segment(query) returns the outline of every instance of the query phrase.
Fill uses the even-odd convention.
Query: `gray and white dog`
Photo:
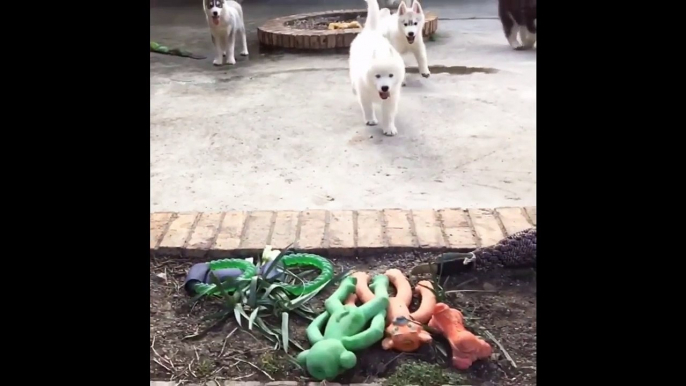
[[[236,63],[234,52],[236,39],[240,38],[242,48],[240,55],[244,56],[248,55],[247,41],[242,8],[238,2],[230,0],[203,0],[205,13],[208,24],[216,50],[216,57],[213,62],[214,65],[232,64]]]

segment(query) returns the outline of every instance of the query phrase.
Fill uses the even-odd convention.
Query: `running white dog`
[[[381,103],[381,123],[384,135],[392,136],[397,134],[395,119],[401,92],[401,84],[405,75],[405,69],[403,59],[397,51],[383,35],[379,29],[379,7],[378,0],[366,0],[368,4],[368,14],[364,28],[355,38],[351,44],[349,62],[351,80],[353,92],[357,97],[363,113],[363,118],[367,125],[377,125],[377,120],[372,106],[376,103]]]
[[[206,17],[207,21],[217,53],[215,58],[213,64],[218,66],[228,63],[232,65],[236,63],[234,51],[236,39],[238,34],[241,40],[242,48],[240,55],[247,56],[248,52],[245,27],[243,17],[243,13],[241,5],[235,1],[213,0],[203,0]]]
[[[384,35],[401,55],[411,51],[414,56],[418,65],[419,71],[423,77],[428,78],[430,74],[425,44],[423,40],[423,28],[425,21],[425,16],[421,5],[417,0],[413,0],[412,7],[408,8],[403,0],[399,4],[397,12],[391,15],[389,9],[384,9],[380,11],[381,25],[381,30]]]

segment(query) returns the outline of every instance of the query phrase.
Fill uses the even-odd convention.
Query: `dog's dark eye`
[[[389,78],[392,78],[393,76],[393,74],[389,74]]]
[[[378,74],[377,73],[376,78],[380,78],[380,75]]]
[[[408,23],[404,23],[404,26],[408,26]]]
[[[414,21],[414,25],[417,25],[419,23],[415,22]]]

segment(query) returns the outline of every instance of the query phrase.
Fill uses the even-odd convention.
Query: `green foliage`
[[[295,297],[283,288],[287,285],[299,283],[304,284],[308,279],[309,274],[316,274],[319,270],[311,270],[297,274],[285,268],[280,259],[293,252],[285,248],[274,260],[262,275],[258,275],[248,279],[229,278],[221,282],[211,271],[210,276],[212,282],[219,290],[223,309],[219,312],[205,316],[203,320],[214,320],[215,322],[199,334],[186,338],[193,338],[203,336],[206,332],[220,324],[225,323],[233,317],[241,327],[251,331],[256,329],[269,341],[273,344],[275,349],[281,348],[287,353],[290,348],[297,351],[305,350],[297,341],[289,339],[289,314],[294,314],[311,321],[319,314],[306,304],[324,289],[339,282],[349,273],[342,272],[309,293]],[[203,300],[208,301],[213,298],[206,293],[200,293],[192,298],[191,303]],[[267,280],[272,270],[277,268],[282,271],[284,275],[277,275]],[[258,272],[264,263],[260,257],[257,262]],[[268,319],[277,321],[275,325],[268,323]]]
[[[437,274],[438,270],[437,266],[432,262],[428,264],[430,264],[431,268],[431,273],[432,277],[430,281],[432,283],[433,289],[422,285],[422,287],[426,288],[432,291],[432,292],[436,297],[437,302],[445,302],[446,297],[445,296],[445,292],[443,287],[441,284],[441,275]]]
[[[450,354],[451,352],[449,346],[442,337],[442,334],[425,324],[423,324],[423,329],[431,334],[433,338],[430,344],[430,346],[433,351],[437,361],[437,363],[442,364],[450,363],[451,358]],[[441,283],[441,275],[436,273],[439,271],[432,261],[431,266],[431,282],[433,289],[422,285],[422,287],[429,289],[436,297],[437,302],[446,302],[446,293]]]
[[[283,378],[293,371],[300,368],[300,367],[291,356],[285,355],[279,351],[269,351],[261,355],[257,361],[257,365],[266,372],[276,377]]]
[[[423,362],[406,362],[401,364],[396,368],[394,373],[385,380],[384,386],[406,386],[410,385],[425,386],[457,385],[463,382],[463,378],[460,374],[443,368],[435,364],[430,364]]]

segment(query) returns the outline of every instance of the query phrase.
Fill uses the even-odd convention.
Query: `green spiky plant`
[[[264,272],[249,279],[241,279],[231,278],[221,281],[210,271],[211,282],[219,288],[221,295],[222,309],[218,312],[203,317],[203,321],[214,320],[212,324],[200,333],[187,338],[198,338],[205,335],[208,331],[234,318],[241,328],[245,328],[250,331],[256,329],[269,341],[274,345],[274,349],[282,348],[288,355],[289,348],[298,351],[305,350],[297,341],[289,339],[289,326],[290,314],[294,314],[307,320],[311,321],[319,314],[306,304],[324,289],[339,282],[350,272],[346,270],[338,274],[311,292],[297,296],[292,295],[283,288],[287,285],[299,283],[305,284],[309,276],[318,270],[311,270],[297,273],[286,268],[280,260],[287,255],[293,253],[289,246],[278,254]],[[201,293],[191,299],[192,303],[211,299],[206,293]],[[256,263],[259,272],[262,265],[268,263],[261,256]],[[270,277],[270,273],[275,269],[279,269],[283,274]],[[277,319],[277,326],[269,323],[267,319]]]
[[[450,348],[442,338],[442,334],[426,324],[422,324],[423,329],[431,334],[433,339],[430,344],[438,364],[444,366],[450,363],[451,358],[450,353]],[[446,298],[445,290],[441,284],[441,275],[436,273],[440,270],[431,268],[431,277],[430,281],[433,288],[418,284],[419,285],[430,290],[436,298],[437,303],[440,302],[445,302]],[[433,265],[433,262],[428,264]]]

